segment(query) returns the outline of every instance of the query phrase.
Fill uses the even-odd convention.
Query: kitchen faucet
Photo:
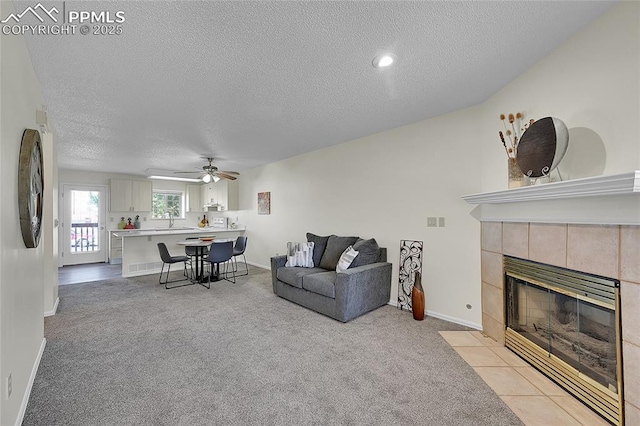
[[[169,228],[172,228],[174,224],[174,219],[171,212],[168,212],[169,218]]]

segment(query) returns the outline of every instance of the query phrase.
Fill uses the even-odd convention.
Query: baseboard
[[[465,326],[471,328],[478,330],[482,330],[482,326],[481,324],[465,320],[453,317],[432,311],[428,310],[426,312],[427,315],[450,322]]]
[[[271,267],[248,261],[246,263],[253,266],[264,269],[269,270],[271,269]]]
[[[23,421],[33,384],[34,383],[39,366],[46,344],[46,340],[47,339],[43,338],[38,354],[33,366],[22,401],[18,415],[14,426],[21,426]]]
[[[442,314],[434,311],[427,310],[426,315],[430,316],[450,322],[461,325],[478,330],[482,330],[482,325],[477,323]],[[398,306],[397,301],[393,300],[389,300],[388,304],[397,308]]]
[[[54,304],[53,309],[49,311],[45,311],[44,313],[44,317],[52,316],[56,314],[59,302],[59,298],[56,298],[56,300]]]

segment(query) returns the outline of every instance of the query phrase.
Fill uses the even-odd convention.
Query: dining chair
[[[224,242],[212,243],[207,260],[210,266],[210,281],[214,281],[214,265],[216,266],[217,278],[222,277],[226,280],[235,283],[235,272],[231,266],[231,271],[233,276],[233,280],[228,279],[229,272],[227,269],[227,265],[233,256],[233,241]],[[221,264],[224,265],[225,272],[224,273],[224,277],[220,270]]]
[[[208,256],[209,248],[207,247],[202,247],[200,248],[192,246],[185,246],[185,253],[189,260],[189,264],[191,271],[192,278],[194,274],[193,265],[193,261],[198,262],[198,258],[201,254],[203,256]],[[185,240],[198,240],[200,237],[186,237]]]
[[[175,282],[180,282],[189,279],[187,273],[187,263],[190,259],[186,256],[171,256],[167,248],[165,243],[159,242],[157,245],[159,250],[160,256],[162,260],[163,264],[161,270],[159,278],[159,284],[164,284],[166,290],[167,289],[178,287],[190,284],[185,284],[177,286],[168,287],[167,284]],[[171,265],[180,262],[184,262],[184,268],[183,275],[187,278],[180,280],[175,280],[169,281],[169,276]],[[169,266],[166,275],[165,282],[162,281],[162,277],[164,269],[165,263]]]
[[[241,276],[248,275],[248,266],[246,262],[246,258],[244,254],[246,248],[247,242],[247,236],[239,236],[236,240],[233,250],[234,272],[238,272],[237,259],[238,256],[242,256],[244,261],[245,268],[245,272],[241,274],[236,274],[236,276]]]

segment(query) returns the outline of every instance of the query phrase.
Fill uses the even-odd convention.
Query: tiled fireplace
[[[624,397],[624,414],[627,425],[640,424],[640,369],[636,366],[640,365],[640,225],[594,225],[515,222],[483,221],[481,245],[482,281],[482,321],[484,333],[505,345],[505,332],[507,328],[504,260],[505,256],[526,260],[610,278],[620,282],[620,310],[621,314]]]

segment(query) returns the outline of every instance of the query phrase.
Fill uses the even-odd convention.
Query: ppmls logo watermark
[[[2,35],[22,35],[26,34],[39,35],[74,35],[78,33],[82,35],[121,35],[123,30],[122,25],[126,20],[124,11],[88,10],[67,10],[65,2],[58,2],[58,6],[54,5],[48,8],[39,2],[34,6],[29,6],[19,13],[11,13],[0,21],[2,25]]]

